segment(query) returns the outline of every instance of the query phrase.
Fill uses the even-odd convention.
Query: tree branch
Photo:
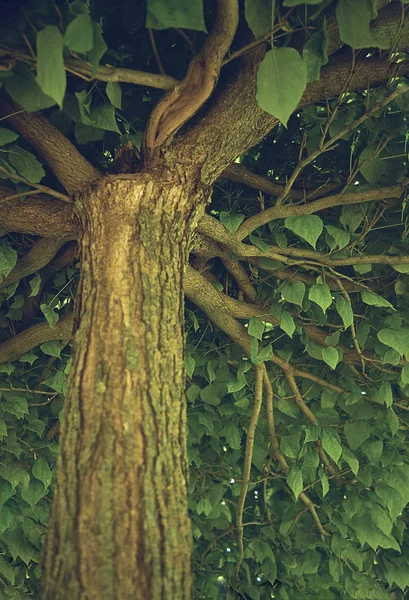
[[[43,236],[67,241],[76,237],[76,222],[72,205],[57,199],[53,199],[43,194],[39,194],[33,197],[28,197],[22,202],[15,198],[9,198],[13,196],[14,189],[3,186],[0,189],[0,226],[2,226],[2,235],[8,232],[18,232],[30,234],[37,234]]]
[[[200,52],[191,61],[185,78],[178,86],[160,101],[151,114],[145,133],[144,146],[147,154],[164,144],[184,123],[190,119],[209,98],[217,82],[224,57],[230,46],[236,32],[239,18],[238,0],[219,0],[216,20],[212,32],[206,39]]]
[[[279,121],[260,109],[256,101],[256,88],[258,67],[264,55],[265,48],[260,47],[244,56],[241,70],[230,78],[221,92],[214,100],[205,116],[201,119],[175,143],[173,150],[181,161],[186,155],[191,165],[202,165],[201,169],[202,181],[210,184],[239,156],[263,139]],[[358,91],[384,84],[389,80],[392,68],[397,69],[399,74],[403,76],[409,74],[409,64],[405,62],[398,65],[391,65],[388,57],[363,57],[356,61],[356,67],[351,77],[351,61],[349,57],[334,55],[322,70],[320,81],[310,83],[307,88],[299,104],[298,108],[338,95],[343,90],[345,80],[349,78],[348,91]],[[381,11],[378,18],[378,28],[382,22],[385,12]],[[409,27],[409,23],[405,23],[405,31]]]
[[[7,118],[10,123],[31,145],[47,162],[49,166],[69,194],[75,193],[100,177],[100,172],[89,163],[66,137],[43,115],[39,113],[28,113],[2,97],[0,101],[0,114],[3,118]]]
[[[48,264],[55,256],[63,244],[64,242],[58,239],[52,238],[39,238],[33,245],[29,252],[17,261],[16,265],[3,281],[0,284],[0,290],[4,289],[23,278],[34,273]]]
[[[35,347],[45,342],[60,340],[67,340],[71,338],[74,318],[73,313],[70,313],[58,321],[54,328],[50,328],[49,324],[45,321],[37,324],[16,335],[9,340],[0,345],[0,364],[7,362],[16,360],[21,356]]]

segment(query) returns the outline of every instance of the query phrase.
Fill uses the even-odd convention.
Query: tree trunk
[[[182,600],[191,598],[191,533],[187,510],[186,410],[184,398],[183,274],[193,213],[193,201],[199,193],[183,181],[174,181],[169,177],[160,183],[145,173],[140,175],[109,177],[77,199],[77,208],[82,231],[80,239],[81,279],[77,297],[77,326],[62,425],[56,489],[43,564],[42,600]]]

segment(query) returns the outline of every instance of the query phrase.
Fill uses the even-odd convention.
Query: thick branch
[[[52,330],[46,321],[37,324],[16,335],[9,340],[0,345],[0,364],[10,361],[16,360],[21,356],[35,347],[45,342],[60,340],[69,340],[72,334],[73,322],[73,313],[70,313],[59,321]]]
[[[100,172],[96,169],[86,160],[69,140],[55,126],[51,124],[45,116],[39,113],[27,113],[15,104],[4,99],[0,100],[0,116],[7,118],[10,123],[31,145],[46,161],[61,183],[70,194],[77,192],[100,177]]]
[[[249,53],[243,60],[240,72],[227,81],[223,92],[216,98],[205,116],[200,120],[176,143],[175,150],[181,157],[187,155],[192,164],[203,164],[202,171],[203,180],[207,183],[212,183],[234,160],[265,137],[278,122],[276,118],[266,113],[259,108],[256,101],[256,87],[258,66],[264,55],[264,48],[260,47]],[[351,63],[350,57],[334,54],[327,66],[322,69],[320,81],[309,83],[298,108],[335,96],[344,91],[344,81],[349,80],[348,91],[358,91],[384,84],[389,80],[391,73],[391,65],[388,57],[374,57],[357,59],[354,73],[350,77]],[[399,74],[403,76],[409,73],[409,64],[399,63]],[[380,27],[385,12],[381,10],[376,27]]]
[[[35,242],[29,252],[20,259],[18,260],[16,265],[4,280],[0,284],[0,290],[1,290],[44,267],[53,259],[64,242],[54,238],[41,238]]]
[[[356,204],[401,197],[405,192],[408,182],[406,181],[399,185],[371,189],[362,191],[344,192],[325,197],[315,201],[306,204],[274,206],[245,220],[236,233],[237,238],[241,240],[248,236],[254,230],[272,220],[281,219],[291,216],[298,216],[312,214],[332,207]]]
[[[207,38],[199,54],[192,59],[185,78],[176,88],[162,99],[152,112],[147,126],[144,143],[145,149],[149,152],[161,146],[186,122],[193,116],[208,99],[212,93],[218,79],[223,59],[229,48],[236,32],[239,17],[238,0],[219,0],[216,20],[212,32]]]
[[[62,240],[68,240],[76,237],[76,223],[72,205],[66,203],[60,200],[50,198],[43,194],[39,194],[35,196],[29,197],[22,202],[15,197],[7,199],[15,194],[14,189],[3,186],[0,189],[0,226],[2,235],[8,232],[18,232],[30,234],[37,234],[45,237],[56,238]]]

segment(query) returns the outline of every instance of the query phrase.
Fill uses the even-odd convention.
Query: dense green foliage
[[[341,41],[373,58],[381,48],[392,48],[375,38],[368,25],[378,14],[373,0],[246,1],[241,7],[256,38],[274,32],[273,46],[260,64],[257,97],[260,106],[282,121],[269,136],[236,161],[277,185],[277,193],[264,196],[240,183],[219,179],[207,212],[233,235],[251,218],[274,206],[281,188],[288,214],[268,217],[244,238],[252,253],[239,258],[226,243],[230,258],[216,252],[204,262],[199,249],[193,249],[191,262],[220,297],[241,301],[241,321],[250,339],[250,354],[212,321],[190,300],[186,300],[186,355],[190,474],[190,507],[195,545],[196,598],[307,599],[402,600],[409,585],[409,538],[405,508],[409,500],[408,412],[409,378],[409,224],[404,184],[407,171],[409,95],[403,77],[371,90],[345,93],[295,111],[307,83],[320,78],[320,69],[328,63],[326,17],[337,20]],[[0,30],[0,84],[10,97],[28,111],[41,110],[99,169],[110,169],[117,148],[130,140],[139,150],[149,114],[164,91],[133,83],[93,80],[99,64],[157,73],[156,52],[166,75],[182,79],[194,48],[199,49],[214,20],[215,3],[191,0],[149,0],[148,7],[137,1],[52,2],[36,0],[11,16],[6,28]],[[13,361],[0,364],[0,596],[6,598],[34,597],[38,591],[40,555],[47,524],[58,445],[58,427],[70,361],[69,340],[44,342]],[[72,309],[80,270],[71,246],[66,244],[54,262],[8,285],[7,279],[38,238],[15,230],[0,238],[1,296],[0,337],[3,344],[35,324],[47,320],[51,328]],[[22,203],[35,183],[64,192],[49,170],[23,138],[2,122],[0,130],[0,176]],[[244,511],[243,555],[238,579],[235,574],[241,548],[236,513],[242,488],[246,435],[253,412],[256,364],[265,365],[273,387],[275,430],[287,471],[271,450],[272,436],[263,408],[258,419],[251,459],[251,471]],[[305,205],[302,189],[318,198],[343,193],[313,214],[296,210]],[[297,381],[295,389],[279,364],[290,364]],[[313,512],[298,498],[304,491],[317,508]],[[306,46],[298,31],[305,26],[311,31]],[[231,260],[245,272],[239,282]],[[246,44],[236,41],[231,54]]]

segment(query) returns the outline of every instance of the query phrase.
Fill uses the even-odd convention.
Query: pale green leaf
[[[24,397],[16,396],[11,396],[6,399],[2,400],[1,405],[1,410],[9,413],[15,415],[19,419],[23,419],[26,414],[28,414],[28,405],[27,401]]]
[[[314,284],[310,289],[308,295],[309,300],[315,303],[322,308],[323,312],[327,312],[326,311],[332,303],[332,297],[331,292],[327,284]]]
[[[26,150],[16,145],[14,145],[8,149],[8,156],[9,160],[12,165],[20,175],[32,183],[38,183],[45,176],[45,172],[40,162],[36,159],[34,155]]]
[[[54,328],[59,319],[59,315],[48,305],[46,304],[42,304],[41,303],[40,308],[46,318],[47,321],[51,328]]]
[[[335,347],[331,346],[322,349],[322,358],[325,362],[327,364],[333,369],[335,369],[337,365],[340,361],[340,357],[338,351]]]
[[[272,30],[272,22],[273,18],[272,9],[272,0],[245,0],[245,18],[252,32],[256,38],[260,38]]]
[[[48,355],[53,356],[59,358],[60,356],[60,350],[61,352],[60,344],[56,341],[49,341],[51,342],[46,342],[40,345],[40,347],[41,351]]]
[[[338,463],[342,453],[342,448],[337,436],[331,429],[327,428],[323,428],[322,432],[321,441],[322,446],[324,450],[335,463]]]
[[[297,305],[302,307],[302,305],[305,293],[305,284],[302,282],[296,282],[292,284],[285,284],[281,290],[281,294],[286,301]]]
[[[91,18],[89,14],[84,13],[76,16],[68,25],[64,37],[64,44],[74,52],[85,53],[89,51],[93,48],[93,30]]]
[[[203,0],[148,0],[147,11],[146,28],[161,29],[175,28],[206,31],[203,12]]]
[[[388,409],[393,403],[393,395],[391,386],[389,382],[384,379],[381,384],[379,389],[375,391],[373,395],[375,400],[380,403],[385,404]]]
[[[52,479],[52,472],[47,462],[44,457],[40,456],[35,461],[32,468],[32,473],[36,479],[40,481],[44,484],[44,488],[48,488],[51,483]]]
[[[2,245],[0,248],[0,278],[5,278],[11,271],[15,267],[17,260],[17,252],[10,246],[6,245]]]
[[[121,109],[122,103],[122,92],[120,84],[116,82],[108,82],[106,88],[106,92],[109,99],[112,105],[116,108]]]
[[[342,320],[346,330],[353,322],[353,313],[351,305],[346,299],[339,295],[336,300],[336,309]]]
[[[359,470],[359,462],[358,460],[351,450],[350,451],[347,447],[343,446],[342,451],[342,457],[344,461],[348,464],[355,476],[357,474]]]
[[[257,101],[259,106],[268,113],[276,117],[286,126],[289,118],[298,105],[306,86],[307,80],[307,68],[305,63],[299,53],[293,48],[274,48],[267,52],[259,67],[257,79]]]
[[[280,327],[291,339],[293,335],[296,328],[293,317],[292,316],[288,311],[282,310],[280,317]]]
[[[369,438],[371,432],[369,424],[365,421],[354,421],[356,422],[346,423],[344,429],[345,436],[350,447],[353,451],[360,447],[364,442],[365,440]]]
[[[265,328],[265,324],[260,318],[256,317],[252,317],[249,322],[248,331],[249,335],[256,338],[260,340],[262,340],[262,336],[264,332]]]
[[[39,292],[40,287],[41,283],[41,277],[39,273],[36,273],[34,277],[30,279],[29,283],[31,290],[30,297],[36,296]]]
[[[223,211],[220,214],[220,220],[223,224],[231,233],[235,233],[243,221],[244,219],[244,214],[231,214],[227,212]]]
[[[295,499],[298,499],[299,494],[303,491],[303,479],[302,470],[297,466],[292,466],[287,476],[287,483],[289,487],[292,491],[294,493]]]
[[[392,348],[397,351],[401,355],[409,355],[409,330],[402,328],[398,330],[389,328],[380,330],[377,334],[377,336],[380,342]]]
[[[17,133],[5,128],[0,128],[0,146],[2,146],[13,142],[20,136]]]
[[[64,40],[57,26],[53,25],[48,25],[37,33],[37,82],[44,94],[51,97],[61,108],[66,89],[66,76],[63,55]]]
[[[328,45],[328,38],[325,23],[324,27],[312,34],[304,46],[303,51],[303,58],[307,68],[307,82],[316,81],[320,79],[320,73],[321,69],[328,61],[327,49]]]
[[[323,223],[320,217],[316,215],[301,215],[303,216],[287,217],[285,220],[285,227],[310,244],[315,250],[316,246],[316,243],[323,230]]]
[[[92,20],[93,36],[93,44],[92,49],[88,53],[88,58],[92,65],[92,74],[95,75],[97,71],[99,63],[101,59],[108,49],[106,44],[102,36],[101,29],[100,25]]]
[[[109,102],[103,102],[97,106],[92,109],[90,113],[90,118],[94,126],[98,128],[119,133],[121,132],[118,128],[115,116],[115,109],[113,105]]]
[[[363,290],[361,293],[361,295],[363,302],[371,306],[390,308],[394,309],[393,305],[388,301],[384,298],[376,294]]]
[[[341,249],[348,245],[350,241],[350,234],[344,230],[340,228],[330,225],[324,225],[328,235],[327,242],[332,252],[336,248]]]
[[[338,24],[340,37],[342,41],[355,49],[377,47],[378,45],[371,33],[369,25],[374,16],[373,9],[373,0],[338,0],[336,8],[336,16]]]
[[[322,487],[322,494],[324,499],[329,490],[329,483],[328,478],[325,472],[322,468],[320,468],[318,473]]]

